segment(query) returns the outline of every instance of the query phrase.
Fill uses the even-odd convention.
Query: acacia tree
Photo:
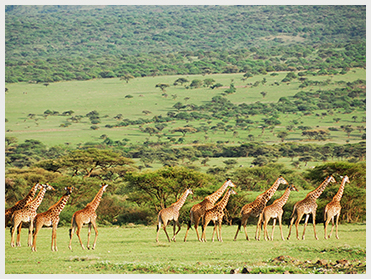
[[[159,83],[158,85],[157,83],[155,87],[158,88],[160,88],[162,91],[163,92],[165,93],[167,91],[164,89],[171,86],[168,84],[163,83]]]
[[[173,128],[172,132],[180,132],[184,135],[182,136],[185,137],[186,133],[191,132],[189,133],[193,133],[197,131],[198,130],[192,127],[179,127],[174,129]]]
[[[65,170],[71,172],[72,176],[83,175],[83,177],[90,177],[94,171],[101,171],[106,173],[116,167],[123,166],[127,165],[132,167],[134,163],[131,159],[123,157],[118,153],[108,150],[101,150],[93,148],[83,150],[75,150],[71,152],[67,155],[55,160],[56,164],[59,166],[59,170]]]
[[[142,172],[144,173],[133,172],[127,173],[124,180],[129,183],[127,185],[129,199],[139,205],[139,206],[148,205],[158,211],[169,206],[172,203],[179,199],[182,194],[187,188],[192,188],[193,191],[197,188],[209,186],[213,181],[212,177],[190,169],[182,167],[166,167],[156,171]]]

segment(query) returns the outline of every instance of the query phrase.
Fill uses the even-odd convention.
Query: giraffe
[[[39,183],[35,183],[34,185],[29,192],[23,199],[16,202],[14,206],[5,210],[5,229],[11,219],[12,215],[14,212],[15,211],[21,209],[28,203],[33,199],[37,191],[41,185]]]
[[[72,187],[65,187],[66,192],[60,199],[57,203],[53,205],[45,212],[37,214],[34,220],[34,228],[35,228],[33,236],[32,251],[37,251],[36,244],[37,235],[40,229],[44,226],[52,226],[52,232],[51,251],[58,251],[56,241],[56,231],[58,226],[59,220],[59,216],[61,212],[66,204],[74,188]]]
[[[227,188],[228,187],[235,187],[235,186],[232,181],[228,178],[219,189],[212,194],[204,198],[204,200],[200,203],[196,204],[191,208],[190,213],[190,220],[188,223],[187,229],[184,240],[186,242],[187,237],[189,229],[191,228],[192,224],[194,224],[194,228],[195,228],[198,240],[201,241],[200,238],[199,233],[197,228],[198,228],[199,221],[203,216],[206,210],[212,208],[217,200],[219,199]]]
[[[237,231],[234,238],[234,241],[236,241],[239,230],[240,232],[241,224],[244,228],[246,238],[246,240],[249,240],[247,233],[246,227],[248,218],[251,216],[258,217],[265,207],[267,202],[269,201],[274,194],[278,188],[280,184],[284,184],[288,185],[288,182],[281,176],[279,176],[270,188],[265,191],[265,192],[261,194],[251,203],[247,204],[243,206],[240,213],[241,217],[241,219],[238,225]],[[257,238],[257,232],[256,230],[255,238]]]
[[[208,224],[211,220],[214,222],[214,227],[212,237],[212,243],[214,240],[214,235],[216,230],[217,239],[221,242],[222,242],[221,230],[222,220],[224,216],[224,210],[228,202],[229,198],[231,194],[238,194],[231,188],[230,188],[219,202],[210,209],[206,210],[205,214],[204,215],[204,224],[203,222],[201,241],[206,242],[206,228]],[[219,226],[219,234],[218,236],[217,225]]]
[[[291,217],[289,232],[287,239],[290,238],[292,226],[295,219],[297,217],[295,224],[296,228],[296,236],[299,241],[298,225],[300,221],[304,214],[306,215],[303,232],[302,239],[305,240],[305,232],[310,214],[312,214],[313,222],[314,235],[316,240],[319,240],[316,232],[315,223],[317,205],[316,201],[330,182],[336,183],[336,181],[332,175],[326,178],[316,189],[308,193],[304,199],[295,203]]]
[[[286,203],[289,197],[291,191],[298,191],[295,186],[291,183],[286,189],[283,195],[272,203],[271,205],[265,207],[260,215],[258,223],[258,239],[256,240],[260,240],[260,236],[261,226],[264,221],[264,238],[265,240],[269,240],[269,237],[267,229],[267,225],[270,219],[273,218],[273,223],[271,239],[270,240],[273,240],[274,231],[276,222],[276,219],[278,219],[280,230],[281,235],[281,239],[284,240],[282,229],[282,223],[283,207]]]
[[[80,244],[83,250],[85,249],[80,236],[81,229],[84,224],[88,224],[88,233],[87,248],[90,249],[89,243],[90,239],[91,231],[91,226],[93,226],[95,233],[95,239],[92,247],[93,251],[95,249],[98,233],[96,222],[97,214],[95,212],[101,200],[102,196],[108,185],[103,183],[100,187],[100,189],[92,201],[86,205],[86,207],[82,209],[75,212],[72,217],[71,222],[71,227],[69,231],[70,240],[68,248],[72,250],[71,244],[73,235],[76,228],[76,233],[79,239]]]
[[[340,202],[344,191],[345,183],[350,183],[350,181],[347,175],[345,175],[342,179],[341,185],[337,193],[333,198],[331,202],[326,205],[324,212],[324,238],[327,239],[327,228],[330,221],[331,219],[332,223],[332,227],[329,236],[328,234],[328,238],[330,238],[332,234],[334,226],[334,219],[336,215],[336,238],[339,239],[338,232],[338,223],[340,215],[341,210],[341,206]]]
[[[181,228],[180,224],[178,220],[179,216],[179,212],[180,208],[184,205],[186,199],[189,194],[193,194],[193,191],[190,189],[186,189],[186,190],[182,195],[178,201],[172,204],[167,208],[162,209],[158,214],[157,227],[157,233],[156,242],[159,242],[159,232],[161,225],[167,237],[169,242],[172,240],[172,241],[176,242],[175,238]],[[166,230],[166,227],[169,221],[170,221],[173,220],[173,236],[171,240],[170,239]],[[176,227],[177,225],[179,229],[175,233]]]
[[[10,229],[11,233],[11,247],[15,247],[14,239],[15,237],[15,233],[18,227],[16,246],[21,246],[20,241],[20,237],[22,222],[29,222],[28,246],[32,246],[32,239],[33,221],[37,214],[36,211],[40,205],[42,201],[47,190],[56,190],[47,183],[39,186],[41,188],[37,196],[30,202],[26,204],[24,208],[21,209],[14,212],[11,219],[11,224],[12,224]]]

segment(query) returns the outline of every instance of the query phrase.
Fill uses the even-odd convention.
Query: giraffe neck
[[[46,189],[44,186],[39,192],[35,199],[31,201],[28,205],[30,208],[37,209],[41,203],[44,197],[46,190]]]
[[[222,200],[221,200],[217,203],[217,207],[220,209],[224,209],[226,206],[228,202],[230,195],[230,191],[227,191],[223,197]]]
[[[101,188],[98,192],[94,198],[86,207],[89,207],[95,211],[99,205],[100,202],[104,191],[104,187],[101,187]]]
[[[278,199],[274,202],[274,203],[278,205],[282,208],[286,203],[289,197],[291,191],[289,187],[285,190],[285,191],[283,195]]]
[[[180,209],[184,204],[186,199],[189,194],[189,192],[187,189],[182,195],[178,201],[173,204],[173,206],[178,212]]]
[[[333,198],[333,201],[339,201],[339,203],[341,199],[344,191],[345,183],[345,179],[344,177],[337,193],[336,194]]]
[[[328,184],[330,183],[330,179],[328,178],[326,178],[316,189],[309,193],[308,194],[307,196],[310,197],[315,200],[318,199],[318,198],[322,193],[325,189]]]
[[[63,209],[67,202],[70,196],[70,194],[64,194],[58,202],[54,205],[49,208],[49,210],[54,209],[55,211],[55,213],[59,214]]]
[[[270,200],[278,188],[280,184],[279,178],[278,178],[269,189],[266,190],[263,195],[265,200],[267,201]]]
[[[229,181],[226,181],[217,191],[210,195],[205,198],[206,199],[208,200],[213,204],[221,197],[223,193],[226,189],[228,187],[228,183],[227,182]]]
[[[31,189],[24,199],[23,200],[27,203],[31,201],[35,195],[37,190],[37,185],[39,184],[35,184]]]

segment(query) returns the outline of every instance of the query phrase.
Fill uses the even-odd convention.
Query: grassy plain
[[[5,234],[5,274],[110,274],[121,273],[136,274],[143,273],[218,274],[229,273],[233,269],[239,269],[240,273],[245,266],[250,273],[281,273],[288,272],[297,274],[332,273],[366,273],[366,224],[342,224],[339,228],[339,241],[334,236],[326,241],[323,237],[323,224],[317,224],[318,241],[314,239],[312,225],[308,225],[305,240],[296,240],[295,231],[289,240],[281,241],[278,225],[276,229],[273,241],[254,241],[255,226],[248,226],[248,234],[252,240],[246,241],[241,230],[236,242],[232,240],[238,226],[223,226],[222,230],[223,242],[211,242],[212,227],[208,226],[206,234],[208,242],[202,243],[197,241],[195,231],[190,230],[187,243],[183,242],[186,227],[183,223],[182,229],[178,235],[177,242],[168,243],[164,231],[160,231],[160,243],[155,243],[156,231],[154,226],[99,227],[99,233],[97,245],[95,250],[82,250],[75,235],[72,243],[73,251],[68,250],[68,227],[60,227],[57,232],[58,252],[51,252],[50,248],[51,240],[51,229],[43,228],[38,235],[37,244],[38,251],[34,252],[26,245],[27,229],[22,229],[21,242],[23,246],[15,248],[10,247],[10,236],[8,228]],[[87,239],[87,228],[82,229],[82,238],[85,246]],[[288,233],[288,226],[283,226],[284,238]],[[303,228],[300,224],[299,232],[300,236]],[[173,231],[168,226],[168,232]]]
[[[288,84],[280,82],[287,74],[281,71],[277,76],[265,75],[255,76],[242,82],[242,74],[222,74],[185,76],[188,80],[212,78],[218,83],[224,84],[224,88],[214,89],[203,87],[196,89],[186,89],[182,86],[173,86],[173,82],[181,76],[166,76],[135,78],[127,83],[117,78],[53,83],[46,87],[42,84],[19,83],[5,85],[8,89],[5,99],[6,103],[6,135],[17,137],[20,143],[29,138],[39,140],[49,146],[68,143],[74,146],[88,142],[101,142],[100,136],[104,134],[114,141],[126,138],[133,144],[142,144],[148,137],[152,141],[157,141],[157,137],[141,132],[138,125],[116,128],[105,128],[107,124],[113,125],[120,121],[112,118],[120,113],[127,119],[151,118],[155,115],[165,116],[168,111],[176,111],[172,106],[177,102],[200,105],[225,91],[232,81],[238,90],[233,94],[225,96],[233,103],[277,102],[280,97],[292,96],[301,90],[299,81],[295,80]],[[281,114],[279,119],[282,124],[275,128],[273,132],[267,130],[262,136],[262,130],[255,125],[249,130],[237,129],[238,135],[234,138],[233,131],[208,133],[208,138],[202,133],[186,134],[184,144],[190,144],[195,141],[206,142],[228,141],[229,144],[238,144],[248,141],[248,135],[253,135],[256,140],[272,144],[280,142],[275,133],[285,129],[294,119],[299,121],[300,125],[322,128],[337,127],[340,131],[331,131],[331,136],[329,140],[315,143],[335,142],[343,145],[347,140],[351,143],[360,141],[362,133],[354,129],[349,138],[339,127],[345,125],[361,126],[365,124],[360,121],[365,116],[364,112],[356,111],[350,114],[343,114],[343,110],[339,109],[333,114],[322,117],[315,116],[316,112],[309,116],[288,114]],[[98,130],[92,130],[90,120],[86,116],[78,123],[73,123],[68,127],[61,127],[70,116],[50,116],[44,118],[43,113],[47,110],[56,111],[61,114],[66,111],[73,110],[75,115],[85,116],[89,111],[97,110],[101,119]],[[210,124],[203,120],[197,120],[188,122],[184,121],[173,121],[163,130],[164,134],[160,141],[168,141],[167,137],[181,138],[181,133],[170,133],[173,128],[190,124],[196,127],[203,125],[215,125],[221,120],[213,120]],[[342,80],[346,82],[365,78],[365,69],[354,69],[344,75],[307,77],[311,80],[322,81],[330,78],[332,82]],[[286,141],[307,141],[301,135],[301,131],[296,129],[287,136]],[[303,91],[315,91],[319,89],[331,89],[339,86],[330,83],[326,86],[310,86]],[[166,90],[167,97],[162,96],[162,91],[154,86],[159,83],[166,83],[170,85]],[[253,87],[249,85],[266,77],[267,83]],[[252,121],[260,121],[265,115],[249,116]],[[335,117],[342,118],[338,123],[333,122]],[[259,93],[263,91],[268,92],[264,98]],[[143,110],[148,110],[152,114],[144,115]],[[28,118],[29,114],[35,114],[34,118]],[[351,117],[357,116],[356,123]],[[234,121],[225,124],[230,124],[234,126]],[[126,98],[129,94],[133,98]],[[279,86],[273,84],[279,82]],[[174,100],[173,95],[178,96]],[[318,109],[318,113],[324,112]]]

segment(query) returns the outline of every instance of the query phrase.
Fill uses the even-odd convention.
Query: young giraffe
[[[179,212],[180,208],[184,205],[186,199],[189,194],[193,194],[193,191],[191,189],[187,189],[182,195],[178,201],[172,204],[167,208],[162,209],[158,214],[157,227],[157,233],[156,242],[159,242],[159,232],[161,225],[163,229],[164,230],[169,242],[172,241],[176,241],[175,237],[178,233],[180,231],[181,227],[178,220],[179,216]],[[171,240],[170,241],[170,239],[166,230],[166,227],[169,221],[170,221],[173,220],[173,236]],[[176,227],[177,225],[179,230],[175,233]]]
[[[37,235],[40,229],[44,226],[52,226],[52,232],[51,251],[58,251],[56,241],[56,232],[60,218],[59,217],[60,214],[67,202],[72,192],[73,187],[65,187],[66,192],[57,203],[53,205],[45,212],[37,214],[34,220],[34,228],[35,228],[33,236],[32,251],[37,251],[36,244]]]
[[[68,248],[72,251],[72,247],[71,245],[72,239],[75,229],[82,249],[85,249],[80,236],[81,229],[84,224],[88,224],[88,233],[87,248],[90,249],[89,243],[90,239],[91,231],[91,226],[93,226],[95,233],[95,239],[93,244],[92,249],[95,249],[95,247],[98,235],[98,232],[96,224],[96,220],[97,216],[96,212],[95,212],[101,200],[102,196],[108,185],[106,184],[102,184],[99,191],[91,202],[87,204],[85,208],[77,211],[73,214],[71,221],[71,227],[69,231],[70,240]]]
[[[280,230],[281,235],[281,239],[284,240],[284,238],[282,230],[282,223],[283,207],[286,203],[289,197],[291,191],[298,191],[295,186],[291,183],[286,189],[283,195],[272,203],[271,205],[265,207],[260,215],[258,223],[258,239],[256,240],[260,240],[260,236],[261,226],[264,221],[264,239],[267,240],[273,240],[274,231],[276,222],[276,219],[278,219]],[[269,239],[269,237],[267,229],[267,225],[269,221],[272,217],[273,218],[273,222],[271,239]]]
[[[239,230],[240,232],[241,224],[244,228],[246,238],[246,240],[249,240],[247,233],[246,227],[248,218],[251,216],[255,217],[259,217],[259,216],[265,207],[267,202],[269,201],[274,194],[278,188],[280,184],[284,184],[288,185],[288,183],[281,175],[280,177],[276,179],[276,180],[270,188],[263,193],[258,196],[252,203],[247,204],[242,207],[240,215],[242,216],[240,221],[238,225],[237,231],[234,238],[234,241],[236,241]],[[256,230],[255,238],[257,238],[257,232]]]
[[[339,239],[338,234],[338,223],[340,215],[341,210],[341,206],[340,202],[344,191],[345,183],[350,183],[350,181],[347,175],[343,177],[341,184],[337,193],[333,198],[331,202],[326,205],[324,212],[324,238],[327,239],[327,228],[330,221],[331,219],[332,223],[332,227],[329,235],[328,238],[330,238],[332,234],[334,226],[334,219],[336,215],[336,238]]]
[[[206,242],[206,228],[208,224],[211,220],[214,222],[214,227],[212,237],[212,243],[214,240],[214,235],[216,230],[216,232],[217,237],[218,241],[222,242],[221,229],[222,224],[222,220],[224,216],[224,210],[228,202],[229,198],[231,194],[237,194],[231,187],[225,194],[223,198],[214,206],[210,209],[206,210],[205,214],[204,215],[204,224],[203,222],[201,241]],[[219,226],[219,234],[218,236],[217,225]]]
[[[297,217],[295,224],[296,228],[296,236],[299,241],[298,225],[301,219],[304,215],[306,215],[303,232],[302,239],[305,240],[305,232],[310,214],[312,214],[313,222],[314,235],[317,241],[318,237],[316,232],[315,223],[317,205],[316,201],[330,182],[336,183],[336,181],[332,175],[326,178],[316,189],[307,194],[305,198],[301,201],[295,203],[291,217],[289,232],[287,239],[290,238],[292,226],[295,219]]]
[[[5,210],[5,228],[6,228],[14,212],[14,211],[22,209],[28,203],[33,199],[36,193],[39,188],[40,184],[38,183],[36,183],[31,189],[29,192],[23,199],[16,202],[14,206]]]
[[[232,181],[228,178],[224,183],[217,191],[210,195],[204,198],[204,200],[200,203],[196,204],[191,208],[190,213],[190,219],[185,236],[184,241],[186,241],[189,229],[191,228],[192,224],[194,224],[194,228],[195,228],[198,240],[201,241],[198,231],[198,227],[199,221],[204,215],[205,211],[213,207],[215,203],[222,195],[227,188],[228,187],[235,187],[235,186]]]
[[[20,237],[22,222],[29,222],[28,246],[32,246],[32,241],[33,221],[37,214],[36,211],[40,205],[42,201],[47,190],[56,190],[47,183],[42,185],[37,188],[41,188],[37,196],[23,208],[14,212],[12,216],[11,222],[12,224],[10,229],[11,233],[11,246],[15,248],[14,239],[18,227],[17,237],[17,241],[16,245],[21,247],[20,241]]]

